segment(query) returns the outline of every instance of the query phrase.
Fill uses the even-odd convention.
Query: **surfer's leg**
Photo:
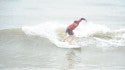
[[[69,39],[69,36],[65,35],[64,40],[63,38],[63,42],[64,42]]]
[[[72,45],[72,41],[75,39],[74,32],[72,30],[68,29],[66,30],[66,34],[68,34],[68,36],[66,35],[63,41],[68,41],[70,45],[71,43]]]
[[[70,35],[69,44],[74,44],[72,43],[75,38],[74,32],[71,30]]]
[[[68,40],[69,44],[74,44],[72,42],[74,41],[75,37],[74,35],[71,35],[70,38],[69,42]]]
[[[68,35],[70,36],[65,36],[64,41],[63,39],[64,43],[66,41],[70,43],[70,42],[72,39],[72,35]]]
[[[70,29],[66,29],[66,32],[63,40],[64,42],[69,39],[71,34],[71,30]]]

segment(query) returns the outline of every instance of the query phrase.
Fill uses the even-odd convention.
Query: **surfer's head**
[[[79,19],[82,20],[83,20],[87,22],[88,21],[84,18]]]
[[[81,20],[87,20],[85,18],[81,18]]]

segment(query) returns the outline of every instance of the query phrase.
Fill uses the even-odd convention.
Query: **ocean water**
[[[124,15],[125,9],[125,1],[123,0],[72,0],[61,0],[63,1],[57,0],[51,0],[53,1],[47,0],[0,0],[0,70],[125,70],[125,27],[125,13]],[[74,30],[74,32],[76,36],[76,43],[82,48],[63,48],[66,46],[59,46],[57,45],[60,39],[61,41],[64,34],[66,27],[75,20],[82,17],[86,18],[88,22],[81,22],[79,26]]]

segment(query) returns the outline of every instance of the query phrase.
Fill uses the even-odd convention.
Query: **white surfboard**
[[[81,47],[75,44],[73,44],[71,45],[66,42],[64,42],[58,41],[60,42],[56,42],[55,45],[62,48],[79,48]]]

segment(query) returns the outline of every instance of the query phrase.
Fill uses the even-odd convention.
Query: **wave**
[[[18,53],[18,52],[31,49],[36,48],[45,49],[44,47],[48,48],[46,49],[51,48],[54,48],[55,45],[48,40],[47,38],[38,36],[34,35],[36,36],[30,35],[28,35],[23,32],[21,28],[13,28],[11,29],[6,29],[0,30],[0,48],[1,50],[5,50],[6,51],[7,49],[7,52],[11,52],[14,51]],[[49,47],[50,46],[52,47]]]
[[[76,36],[76,43],[80,46],[84,47],[85,46],[100,47],[104,48],[115,47],[124,47],[125,45],[125,29],[121,29],[113,30],[109,28],[105,25],[96,24],[94,23],[89,22],[87,23],[82,23],[78,26],[79,27],[75,29],[74,32]],[[17,34],[18,35],[17,40],[20,39],[21,39],[20,36],[21,35],[24,37],[29,36],[34,39],[35,36],[39,37],[43,41],[45,40],[50,42],[56,45],[58,41],[59,43],[61,39],[62,40],[63,40],[65,33],[66,28],[68,24],[65,24],[57,22],[45,22],[47,23],[38,24],[40,25],[30,26],[25,26],[21,28],[6,29],[0,30],[0,36],[1,40],[5,40],[6,40],[5,38],[9,39],[7,41],[12,38],[16,38]],[[3,42],[1,41],[1,45]],[[8,37],[11,36],[13,37]]]
[[[96,46],[105,48],[108,47],[114,47],[125,46],[125,29],[113,30],[112,30],[105,25],[96,24],[94,23],[89,22],[87,23],[82,23],[78,26],[79,27],[75,29],[74,32],[77,38],[76,41],[78,45],[83,46]],[[22,27],[22,29],[25,33],[25,34],[29,35],[33,35],[47,38],[48,39],[53,43],[54,43],[54,44],[60,40],[62,40],[65,34],[65,30],[68,24],[61,23],[57,22],[45,22],[47,23],[38,24],[40,25],[30,26],[26,26]]]

